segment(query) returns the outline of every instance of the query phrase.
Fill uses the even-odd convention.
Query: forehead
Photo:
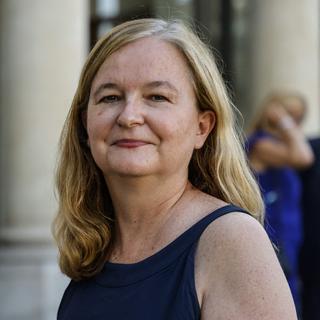
[[[121,48],[106,59],[99,69],[92,84],[92,88],[104,81],[134,83],[147,82],[163,80],[176,83],[175,85],[184,87],[188,83],[191,87],[191,74],[186,62],[185,58],[181,52],[172,44],[166,41],[153,37],[148,37],[130,43]]]

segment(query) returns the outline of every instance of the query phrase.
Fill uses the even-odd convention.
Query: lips
[[[125,148],[135,148],[143,146],[149,144],[148,142],[140,140],[130,139],[119,139],[121,140],[117,140],[111,145],[114,145],[118,147]]]

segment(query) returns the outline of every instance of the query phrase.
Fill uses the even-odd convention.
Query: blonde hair
[[[234,111],[210,50],[189,28],[179,21],[167,21],[156,19],[141,19],[124,23],[115,27],[98,42],[91,52],[84,66],[76,93],[62,132],[60,144],[61,151],[56,174],[56,182],[59,199],[58,214],[53,225],[53,232],[60,251],[60,268],[68,276],[76,280],[93,276],[101,270],[105,262],[108,246],[112,237],[112,225],[113,209],[109,194],[102,173],[95,163],[87,146],[87,134],[82,120],[82,116],[87,107],[91,85],[94,77],[101,65],[111,54],[130,42],[146,37],[156,37],[172,44],[182,52],[191,71],[193,84],[197,99],[199,110],[214,110],[217,120],[215,129],[211,132],[204,145],[200,150],[195,150],[189,167],[189,178],[192,184],[204,192],[245,209],[261,222],[263,218],[263,204],[258,187],[248,167],[240,136],[236,129]]]

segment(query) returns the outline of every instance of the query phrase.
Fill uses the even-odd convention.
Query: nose
[[[139,98],[140,97],[133,97],[129,99],[126,99],[125,103],[121,111],[118,116],[117,121],[117,123],[119,126],[128,128],[136,126],[141,125],[144,123],[144,117],[142,107],[142,103]]]

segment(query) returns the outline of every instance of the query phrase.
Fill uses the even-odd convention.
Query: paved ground
[[[67,277],[63,276],[60,272],[57,265],[56,259],[57,253],[53,247],[47,246],[13,246],[9,247],[0,247],[0,320],[55,320],[58,306],[64,290],[69,281]]]

